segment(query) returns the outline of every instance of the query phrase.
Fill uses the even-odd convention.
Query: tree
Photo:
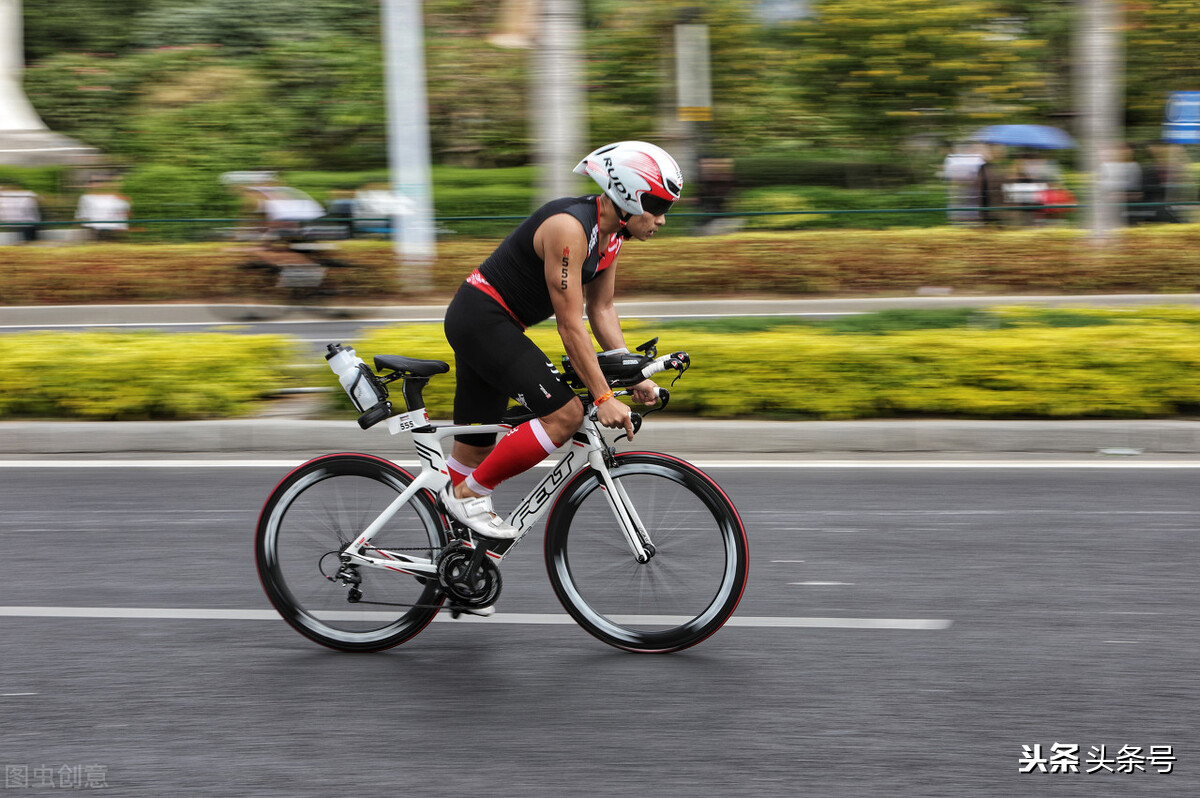
[[[1171,91],[1200,90],[1200,6],[1189,0],[1154,0],[1126,4],[1125,15],[1127,33],[1126,52],[1126,96],[1127,122],[1131,129],[1139,130],[1143,138],[1158,138],[1166,99]]]
[[[24,16],[24,41],[27,61],[32,63],[63,52],[120,53],[130,48],[132,31],[130,21],[147,8],[147,0],[23,0]]]
[[[334,32],[354,36],[376,36],[379,16],[378,3],[355,0],[307,0],[302,4],[285,0],[125,0],[24,0],[26,60],[33,62],[64,51],[122,55],[137,48],[213,44],[239,54],[258,51],[277,41]]]
[[[816,0],[815,18],[791,24],[791,40],[799,50],[794,73],[794,87],[801,98],[841,128],[841,135],[851,142],[897,142],[912,133],[994,121],[1020,121],[1037,115],[1038,99],[1046,93],[1046,75],[1038,62],[1030,58],[1040,46],[1017,20],[1002,17],[999,4],[986,0]]]
[[[268,103],[278,111],[282,132],[300,159],[311,167],[330,170],[355,170],[386,166],[386,128],[382,56],[380,47],[364,46],[364,40],[340,34],[331,34],[323,37],[282,42],[266,50],[255,59],[256,73],[265,83]]]

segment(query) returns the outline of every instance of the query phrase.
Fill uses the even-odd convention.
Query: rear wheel
[[[294,629],[315,642],[343,651],[378,651],[404,642],[420,632],[434,618],[444,599],[436,578],[425,578],[402,572],[369,567],[344,569],[337,556],[412,482],[412,475],[389,461],[362,454],[334,454],[315,459],[294,470],[276,487],[263,508],[256,534],[256,560],[260,579],[271,603]],[[372,538],[373,556],[434,560],[446,543],[444,528],[430,495],[421,490]]]
[[[648,562],[638,564],[619,527],[600,476],[593,469],[579,473],[562,491],[547,522],[545,557],[552,586],[566,610],[587,631],[606,643],[629,651],[655,653],[675,652],[704,640],[722,626],[736,609],[748,577],[748,549],[744,529],[734,506],[715,482],[700,470],[682,460],[654,453],[621,453],[610,472],[616,484],[624,491],[646,528],[655,550]]]
[[[364,284],[365,269],[358,264],[332,257],[313,256],[321,268],[325,270],[322,282],[307,293],[304,299],[305,306],[315,314],[332,319],[351,319],[363,316],[367,310],[364,303],[378,293],[372,291],[369,284]]]
[[[228,277],[228,283],[221,287],[209,308],[213,315],[222,320],[240,322],[271,321],[281,318],[287,313],[290,300],[290,291],[281,284],[281,268],[264,260],[248,260],[234,266]]]

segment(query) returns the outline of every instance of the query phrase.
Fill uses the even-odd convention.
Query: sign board
[[[712,121],[712,115],[708,26],[703,24],[680,24],[675,26],[677,90],[677,116],[680,121]]]
[[[1200,144],[1200,91],[1183,91],[1170,94],[1166,102],[1163,136],[1165,142],[1181,144]]]

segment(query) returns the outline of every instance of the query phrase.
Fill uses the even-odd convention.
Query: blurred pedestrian
[[[1019,204],[1039,208],[1035,210],[1022,212],[1021,224],[1038,225],[1046,224],[1069,213],[1071,209],[1063,207],[1045,207],[1075,205],[1076,197],[1064,186],[1062,169],[1058,162],[1039,150],[1027,150],[1018,157],[1014,166],[1016,185],[1023,187],[1023,191],[1011,192]]]
[[[298,238],[304,225],[325,215],[325,209],[306,193],[290,187],[270,183],[245,187],[247,202],[246,209],[253,217],[262,221],[265,225],[268,235],[272,237],[285,239]]]
[[[1006,181],[1005,169],[1003,161],[1005,152],[1004,147],[997,145],[985,145],[979,150],[982,160],[978,171],[977,190],[978,205],[981,209],[980,219],[985,224],[1001,224],[1005,221],[1004,206],[1004,185]]]
[[[93,182],[79,199],[75,217],[85,229],[90,230],[92,235],[96,240],[107,241],[120,240],[128,231],[131,205],[127,197],[117,192],[114,182]]]
[[[1169,223],[1180,223],[1184,221],[1180,211],[1168,203],[1186,201],[1187,167],[1180,157],[1180,147],[1162,143],[1154,143],[1146,147],[1146,157],[1142,167],[1142,201],[1147,204],[1145,211],[1145,221]]]
[[[1189,160],[1187,148],[1180,144],[1165,144],[1156,145],[1161,148],[1161,154],[1167,166],[1168,181],[1166,187],[1166,201],[1179,204],[1172,208],[1173,213],[1182,221],[1194,221],[1195,208],[1182,203],[1196,203],[1198,195],[1196,179]]]
[[[10,234],[3,237],[14,243],[27,243],[36,240],[38,228],[41,218],[40,206],[37,195],[33,192],[17,187],[0,185],[0,233]]]
[[[247,220],[239,237],[255,243],[254,258],[289,272],[289,278],[309,280],[317,284],[323,277],[324,271],[310,255],[323,246],[311,238],[309,228],[314,221],[325,216],[325,209],[305,192],[279,184],[273,173],[263,173],[261,182],[250,185],[238,185],[243,201],[243,213]]]
[[[1140,201],[1142,194],[1142,170],[1133,157],[1132,149],[1124,142],[1109,148],[1097,174],[1097,181],[1103,201],[1110,203],[1118,208],[1119,218],[1126,224],[1136,222],[1132,212],[1131,204]]]
[[[742,225],[740,221],[718,216],[725,211],[727,201],[735,186],[734,159],[707,155],[698,159],[698,205],[701,212],[712,215],[703,225],[700,230],[703,234],[710,235],[734,232]]]
[[[980,220],[981,214],[978,208],[980,195],[980,171],[985,162],[981,151],[982,145],[970,143],[955,146],[944,158],[940,174],[947,184],[948,218],[951,224],[964,225],[977,224]]]

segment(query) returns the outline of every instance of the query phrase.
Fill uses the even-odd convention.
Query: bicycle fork
[[[627,492],[622,484],[613,478],[608,468],[605,455],[608,450],[593,422],[589,435],[593,444],[589,451],[589,465],[599,474],[601,481],[601,488],[636,561],[640,564],[645,564],[655,555],[656,549]]]

